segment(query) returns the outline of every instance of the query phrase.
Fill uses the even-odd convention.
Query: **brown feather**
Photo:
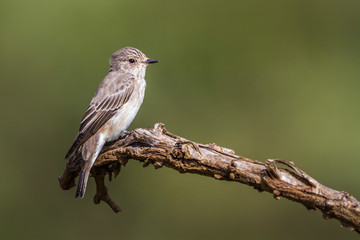
[[[93,99],[83,117],[80,126],[78,135],[73,144],[66,155],[66,159],[85,142],[99,130],[105,123],[110,120],[122,106],[127,103],[134,90],[134,85],[132,84],[121,82],[125,87],[120,89],[119,88],[109,96],[102,96],[107,93],[97,90]],[[96,100],[100,100],[101,99],[100,103]]]

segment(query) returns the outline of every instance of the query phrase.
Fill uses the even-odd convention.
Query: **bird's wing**
[[[127,103],[130,97],[134,90],[134,83],[133,79],[129,78],[124,78],[124,76],[120,76],[112,79],[106,79],[101,83],[96,92],[94,97],[84,115],[80,124],[79,132],[73,144],[67,153],[65,158],[67,158],[77,149],[100,129],[110,118],[114,116],[119,109],[126,103]]]

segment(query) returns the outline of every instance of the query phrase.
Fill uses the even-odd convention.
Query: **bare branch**
[[[144,163],[144,167],[152,164],[156,169],[164,166],[174,169],[182,173],[188,172],[211,177],[221,180],[234,181],[249,185],[260,191],[266,191],[272,193],[276,199],[283,197],[302,204],[309,209],[317,209],[321,211],[325,219],[335,218],[339,220],[343,226],[360,233],[360,202],[348,193],[331,189],[321,184],[291,163],[277,159],[269,159],[264,163],[235,155],[233,150],[228,149],[212,144],[205,145],[193,142],[170,133],[165,129],[163,124],[156,124],[153,129],[137,129],[128,133],[122,138],[105,146],[101,154],[97,160],[91,172],[95,178],[97,186],[97,191],[94,201],[97,205],[102,199],[116,212],[120,211],[119,207],[112,201],[104,184],[105,173],[109,173],[110,181],[113,173],[117,175],[120,171],[121,165],[125,165],[130,158]],[[65,190],[75,186],[75,180],[80,170],[81,154],[79,153],[68,160],[64,173],[59,179],[61,188]],[[282,168],[277,165],[284,165],[291,169]]]

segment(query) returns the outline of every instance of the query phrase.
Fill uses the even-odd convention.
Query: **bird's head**
[[[112,56],[110,60],[111,68],[116,71],[119,70],[126,71],[141,70],[145,70],[148,65],[154,63],[159,62],[158,60],[147,58],[146,55],[139,50],[135,48],[131,47],[125,47],[115,52]]]

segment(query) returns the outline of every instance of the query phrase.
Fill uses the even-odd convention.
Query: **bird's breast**
[[[135,88],[132,94],[127,103],[125,103],[109,121],[109,122],[105,124],[104,128],[106,129],[107,134],[107,141],[112,141],[117,139],[129,126],[135,117],[139,109],[142,104],[144,98],[146,83],[144,79],[141,79],[136,82]]]

